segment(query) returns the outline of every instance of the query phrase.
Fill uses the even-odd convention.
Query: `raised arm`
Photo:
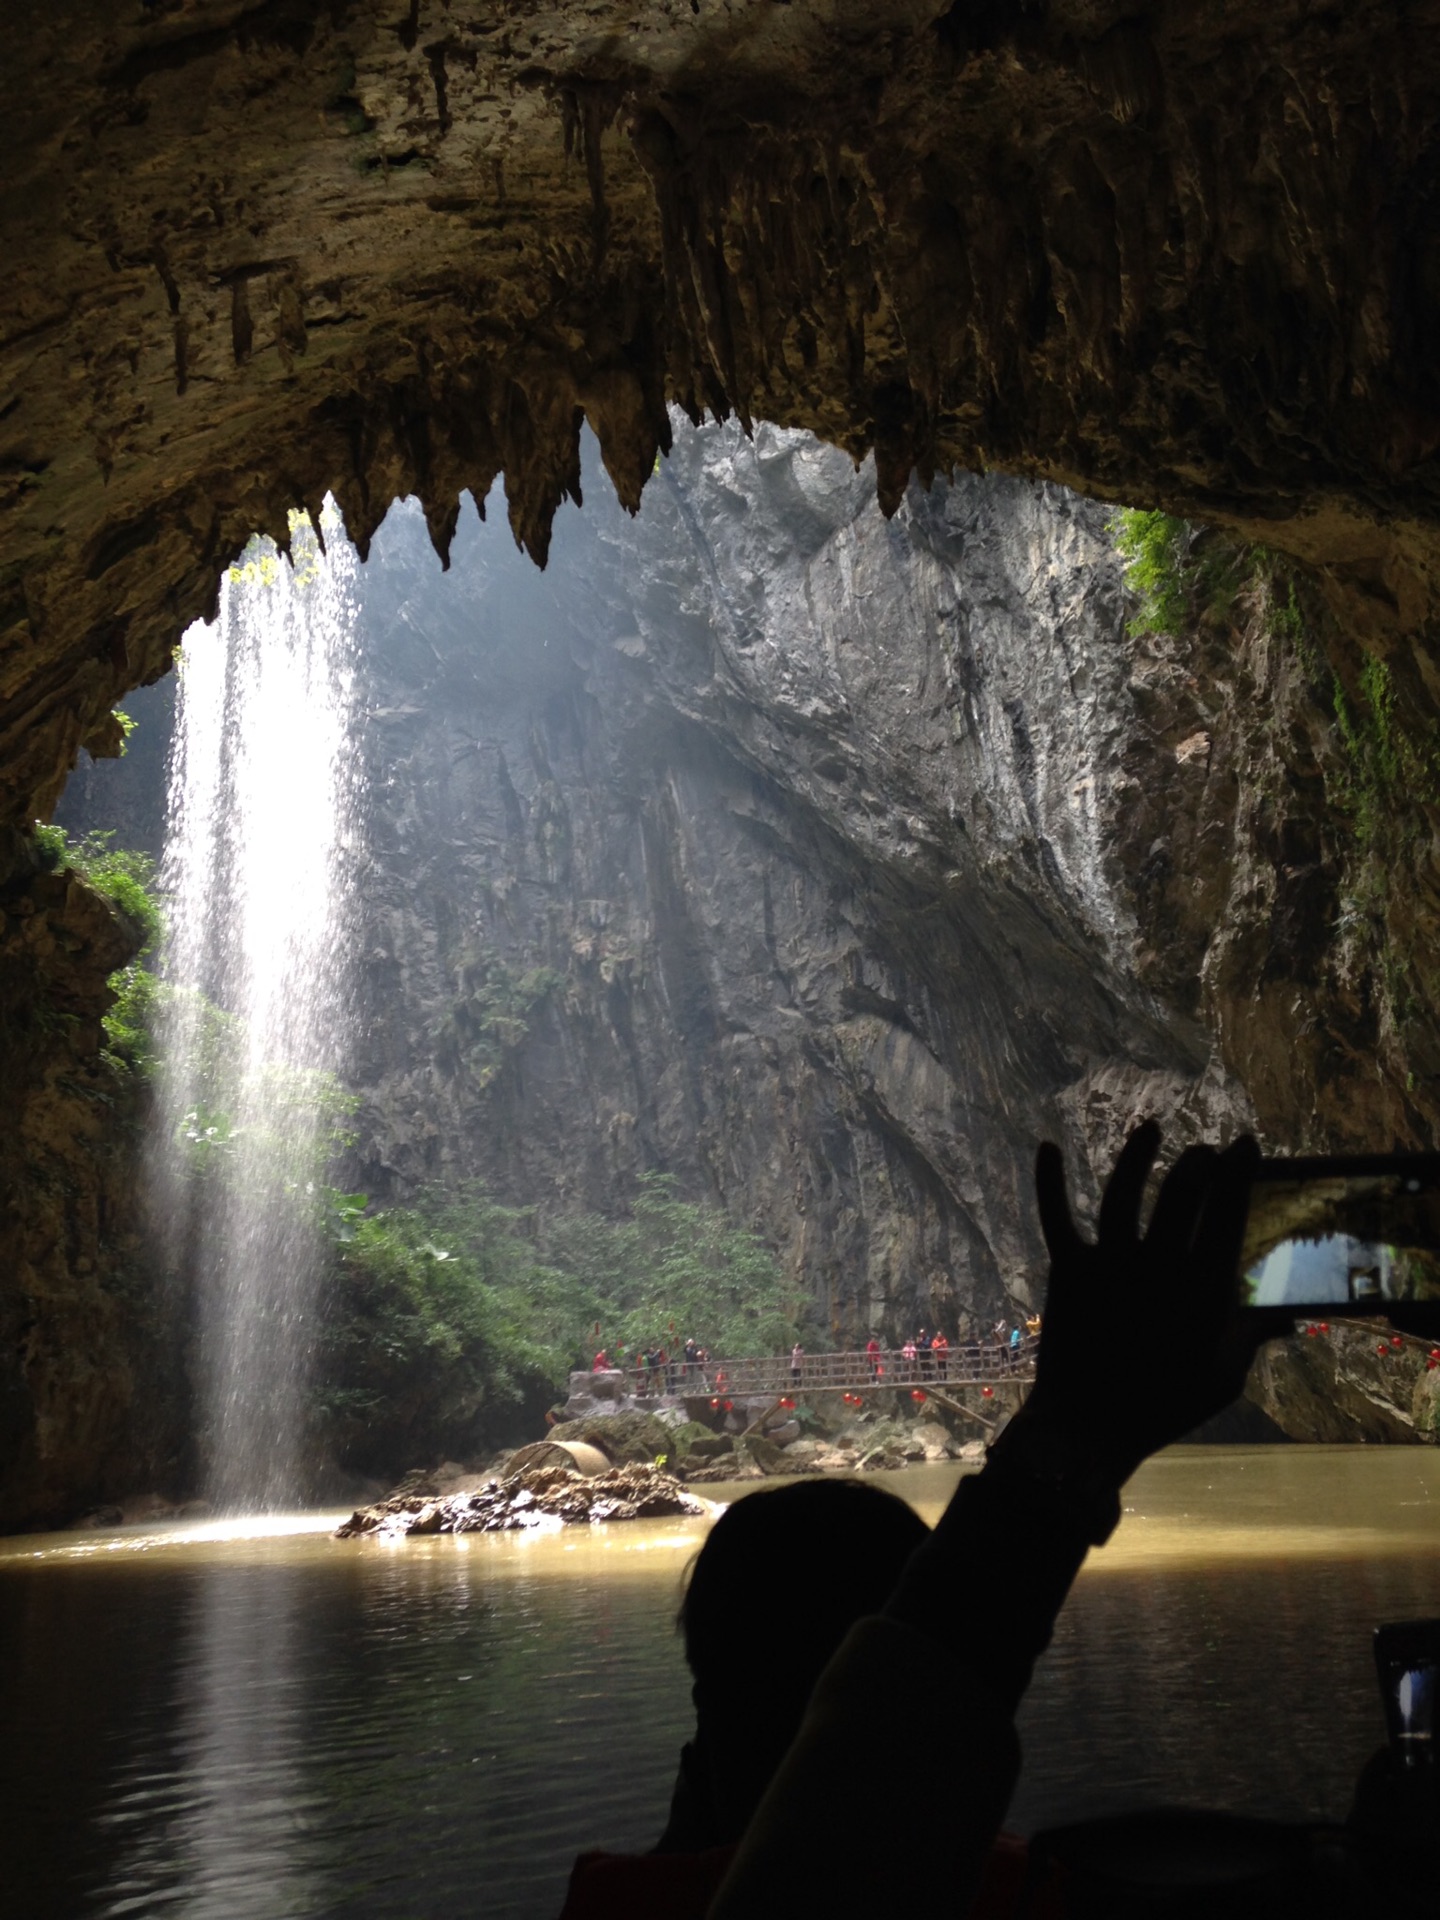
[[[930,1540],[914,1555],[882,1615],[859,1623],[819,1681],[798,1737],[774,1778],[710,1912],[710,1920],[792,1920],[796,1912],[824,1913],[828,1919],[920,1912],[966,1913],[1021,1764],[1014,1713],[1086,1551],[1107,1539],[1119,1520],[1119,1489],[1139,1462],[1233,1399],[1243,1384],[1255,1343],[1238,1306],[1237,1269],[1248,1187],[1259,1150],[1247,1137],[1223,1151],[1187,1149],[1166,1177],[1144,1234],[1138,1224],[1144,1187],[1159,1146],[1159,1128],[1147,1123],[1130,1135],[1107,1186],[1093,1246],[1073,1228],[1058,1148],[1042,1146],[1036,1172],[1040,1220],[1051,1262],[1035,1388],[992,1447],[983,1472],[962,1482]],[[1166,1362],[1150,1379],[1135,1366],[1125,1330],[1143,1324]],[[920,1728],[929,1728],[922,1766],[896,1764]]]

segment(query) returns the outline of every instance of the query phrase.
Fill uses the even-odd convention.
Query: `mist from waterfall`
[[[356,730],[355,554],[327,501],[322,553],[306,519],[294,526],[292,568],[268,541],[254,541],[223,581],[217,621],[192,625],[183,641],[161,878],[168,919],[161,1012],[162,1112],[167,1118],[155,1165],[175,1270],[190,1276],[197,1310],[201,1442],[206,1494],[225,1510],[269,1510],[295,1503],[306,1491],[307,1390],[315,1344],[325,1172],[344,1106],[336,1076],[345,1066],[349,1000],[347,914],[359,794]]]

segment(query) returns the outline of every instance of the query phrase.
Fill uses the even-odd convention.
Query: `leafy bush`
[[[561,984],[561,974],[544,966],[517,972],[495,954],[479,948],[467,947],[456,966],[456,997],[434,1031],[435,1056],[442,1072],[452,1078],[466,1067],[481,1088],[489,1085],[511,1053],[529,1033],[529,1018]]]
[[[1398,713],[1393,680],[1387,663],[1373,655],[1364,660],[1354,697],[1348,694],[1338,675],[1331,674],[1332,704],[1337,730],[1345,750],[1346,766],[1339,797],[1353,817],[1359,851],[1368,851],[1386,819],[1407,820],[1409,832],[1415,831],[1414,803],[1433,806],[1440,801],[1440,753],[1431,737],[1421,734]]]
[[[1292,589],[1288,606],[1279,605],[1278,584],[1285,571],[1275,555],[1262,548],[1244,545],[1213,529],[1199,526],[1156,510],[1118,509],[1107,525],[1125,565],[1126,583],[1142,603],[1126,629],[1133,636],[1150,633],[1175,637],[1204,618],[1230,618],[1241,589],[1263,585],[1281,624],[1299,616]]]
[[[515,1227],[519,1215],[480,1199],[423,1209],[393,1209],[352,1223],[350,1239],[334,1249],[323,1315],[316,1406],[325,1438],[344,1464],[382,1473],[437,1456],[482,1453],[504,1436],[536,1425],[568,1368],[570,1354],[555,1343],[557,1328],[576,1318],[564,1277],[546,1271]]]
[[[1140,611],[1129,624],[1131,634],[1152,632],[1174,636],[1180,634],[1189,614],[1192,570],[1187,563],[1191,531],[1187,523],[1157,510],[1121,509],[1111,518],[1109,529],[1124,563],[1127,583],[1142,601]]]
[[[154,1021],[158,984],[155,975],[143,965],[164,935],[163,911],[155,891],[155,863],[146,853],[112,847],[113,833],[93,831],[76,842],[62,827],[37,823],[33,832],[37,847],[48,866],[73,871],[132,923],[143,941],[129,964],[111,974],[106,982],[116,999],[102,1020],[112,1064],[144,1076],[152,1072],[155,1064]]]
[[[787,1292],[775,1259],[754,1234],[733,1226],[722,1211],[679,1199],[672,1175],[644,1175],[629,1221],[614,1222],[595,1215],[575,1215],[549,1224],[544,1249],[552,1264],[573,1274],[595,1300],[603,1338],[633,1350],[663,1344],[673,1353],[676,1343],[693,1336],[713,1352],[733,1357],[784,1352],[801,1333],[802,1301]]]
[[[113,832],[93,832],[73,841],[63,827],[37,823],[34,830],[35,842],[50,866],[72,870],[133,923],[143,936],[142,956],[150,953],[163,935],[163,914],[155,889],[155,868],[153,858],[142,852],[113,848]]]
[[[350,1204],[349,1239],[333,1248],[318,1386],[318,1413],[324,1436],[345,1464],[386,1473],[442,1455],[473,1456],[534,1431],[573,1367],[589,1363],[596,1324],[609,1345],[677,1347],[691,1331],[718,1355],[784,1351],[798,1335],[797,1303],[787,1297],[774,1259],[751,1234],[733,1227],[719,1211],[679,1199],[669,1176],[647,1177],[628,1221],[581,1214],[552,1224],[539,1245],[524,1213],[498,1205],[479,1192],[424,1196],[414,1205],[355,1219],[357,1195],[333,1197]]]

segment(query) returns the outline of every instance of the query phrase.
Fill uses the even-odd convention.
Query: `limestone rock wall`
[[[1433,609],[1437,393],[1434,181],[1440,76],[1435,4],[1118,0],[821,0],[790,8],[765,0],[258,0],[68,0],[11,34],[0,81],[0,821],[50,806],[81,743],[101,737],[112,702],[158,672],[236,545],[333,488],[363,542],[397,493],[418,492],[442,548],[467,485],[482,499],[502,471],[515,536],[543,560],[554,512],[579,486],[578,429],[588,419],[622,499],[636,503],[669,432],[665,402],[806,427],[875,461],[880,499],[897,505],[913,468],[998,467],[1221,520],[1306,557],[1363,643],[1397,657],[1433,706],[1417,636]]]
[[[548,1207],[611,1207],[644,1168],[663,1167],[757,1225],[836,1329],[996,1311],[1033,1299],[1040,1266],[1028,1186],[1034,1142],[1047,1132],[1069,1143],[1083,1191],[1138,1112],[1174,1119],[1174,1144],[1249,1120],[1249,1101],[1215,1054],[1198,1005],[1169,1006],[1141,980],[1142,931],[1118,851],[1136,787],[1128,758],[1143,730],[1124,638],[1125,600],[1102,509],[1062,490],[994,479],[912,492],[890,523],[877,512],[870,473],[803,434],[686,428],[637,522],[597,501],[561,524],[543,580],[474,528],[462,528],[442,583],[413,508],[386,523],[364,614],[373,684],[371,870],[366,886],[367,1047],[360,1183],[389,1198],[437,1176],[476,1175],[507,1198]]]
[[[132,957],[136,933],[72,874],[25,870],[0,889],[0,1068],[6,1141],[0,1212],[7,1258],[0,1284],[0,1528],[71,1515],[81,1507],[172,1477],[186,1446],[183,1303],[168,1298],[144,1257],[145,1227],[139,1191],[145,1111],[133,1079],[104,1055],[101,1018],[109,1003],[104,977]]]
[[[413,507],[387,524],[366,608],[372,660],[373,872],[366,891],[370,1042],[359,1072],[368,1092],[362,1185],[391,1197],[431,1178],[473,1174],[523,1204],[610,1206],[643,1168],[662,1166],[756,1223],[839,1329],[998,1308],[1028,1298],[1038,1270],[1027,1169],[1038,1136],[1066,1141],[1086,1195],[1138,1114],[1167,1119],[1172,1147],[1253,1124],[1271,1152],[1429,1144],[1435,1121],[1426,947],[1396,936],[1395,907],[1423,919],[1417,887],[1374,886],[1394,851],[1357,838],[1333,711],[1322,607],[1285,629],[1257,586],[1179,639],[1127,635],[1128,605],[1102,508],[1059,489],[991,478],[911,491],[888,523],[875,508],[869,472],[804,435],[683,426],[637,521],[600,497],[562,523],[543,579],[468,524],[440,581]]]

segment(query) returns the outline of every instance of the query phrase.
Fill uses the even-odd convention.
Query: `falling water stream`
[[[355,553],[327,504],[322,551],[306,519],[293,527],[293,567],[266,541],[255,540],[224,579],[217,622],[191,626],[183,643],[161,880],[169,911],[163,1008],[164,1111],[179,1118],[158,1150],[176,1263],[193,1276],[198,1309],[205,1492],[223,1510],[266,1510],[296,1503],[304,1488],[307,1375],[313,1346],[325,1151],[344,1105],[335,1076],[344,1063],[348,990],[345,924],[358,795],[355,725]]]

